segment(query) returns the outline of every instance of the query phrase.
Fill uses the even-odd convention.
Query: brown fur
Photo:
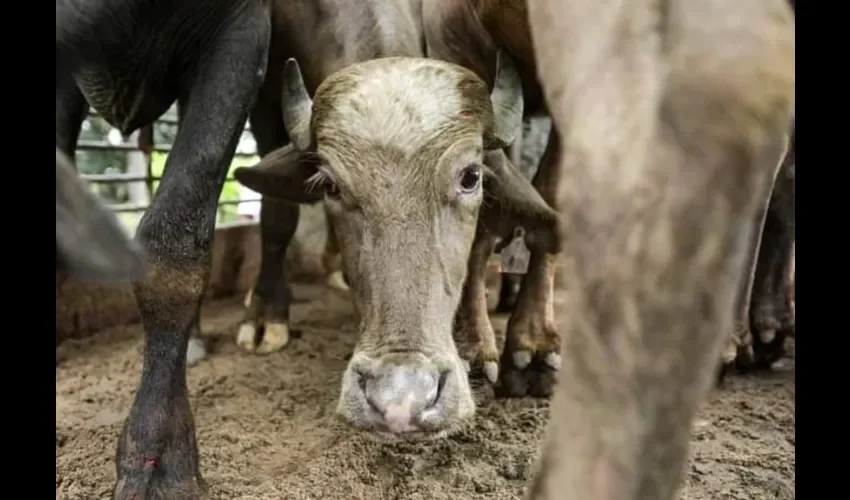
[[[529,499],[591,498],[602,500],[665,500],[673,498],[684,475],[692,419],[711,384],[716,362],[732,319],[729,313],[747,261],[747,242],[755,230],[760,197],[770,184],[781,152],[794,101],[794,21],[783,0],[742,3],[729,0],[679,1],[659,6],[647,1],[541,0],[530,4],[530,17],[544,89],[565,144],[561,168],[571,181],[560,186],[563,231],[571,234],[564,248],[574,260],[568,279],[570,293],[562,349],[563,365],[540,463]]]

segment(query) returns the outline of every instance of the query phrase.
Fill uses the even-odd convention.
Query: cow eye
[[[480,165],[473,164],[468,166],[461,171],[459,178],[459,183],[461,191],[467,194],[475,192],[480,187],[482,176],[482,169]]]
[[[340,192],[335,182],[328,180],[324,185],[325,195],[327,198],[336,200],[340,197]]]

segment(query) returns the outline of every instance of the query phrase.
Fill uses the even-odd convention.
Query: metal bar
[[[177,115],[168,114],[164,114],[157,119],[154,123],[160,123],[177,126],[179,122]],[[105,120],[103,117],[93,110],[89,110],[89,118],[99,118]],[[245,130],[251,131],[250,125],[246,121]]]
[[[149,205],[134,204],[130,203],[126,203],[124,204],[107,204],[107,208],[112,211],[117,213],[130,212],[140,212],[146,210]],[[235,200],[227,200],[219,201],[218,206],[229,205],[238,205],[250,202],[262,201],[260,197],[255,199]]]
[[[134,176],[130,174],[79,174],[80,178],[92,184],[108,184],[124,182],[126,183],[135,182],[148,181],[152,182],[161,180],[161,177],[152,175],[148,176]],[[234,177],[226,177],[225,183],[237,181]]]
[[[113,145],[106,141],[96,141],[80,140],[77,144],[77,150],[93,150],[116,151],[137,151],[138,149],[137,145],[126,143],[122,143]],[[154,146],[152,150],[160,152],[169,152],[172,148],[169,146]]]
[[[77,150],[90,150],[113,151],[137,151],[138,147],[132,144],[124,143],[114,145],[104,141],[93,141],[79,140],[77,146]],[[173,147],[168,145],[158,146],[154,145],[152,149],[154,151],[166,153],[170,152]],[[251,157],[256,155],[256,153],[242,153],[236,152],[233,157]]]
[[[154,183],[161,180],[160,176],[153,176],[153,154],[146,154],[147,164],[147,171],[145,176],[130,174],[80,174],[81,178],[92,184],[110,184],[140,182],[146,182],[151,200],[154,194]],[[80,140],[77,145],[77,150],[112,151],[141,151],[138,144],[123,142],[119,144],[112,144],[107,141],[90,141]],[[136,213],[145,211],[150,205],[149,203],[119,203],[115,204],[107,204],[107,208],[116,213]],[[175,126],[179,125],[177,114],[168,114],[160,117],[155,123],[163,123]],[[218,206],[233,205],[237,206],[245,203],[261,201],[261,198],[242,200],[224,200],[218,202]],[[172,150],[172,146],[167,144],[157,145],[151,137],[151,151],[163,153],[168,153]],[[235,152],[234,157],[253,157],[257,153],[243,153]],[[104,119],[90,108],[88,117]],[[226,177],[225,183],[235,182],[234,177]],[[246,123],[244,129],[250,133],[250,125]]]
[[[160,178],[146,175],[145,176],[141,176],[129,174],[80,174],[79,177],[90,183],[94,183],[101,184],[105,183],[130,182],[134,182],[154,180],[160,180]]]

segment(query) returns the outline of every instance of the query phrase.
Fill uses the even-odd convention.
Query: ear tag
[[[530,257],[530,252],[524,241],[525,232],[523,228],[517,227],[514,231],[512,240],[501,251],[501,272],[512,274],[526,274],[528,269]]]

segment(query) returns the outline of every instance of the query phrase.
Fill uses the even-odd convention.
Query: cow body
[[[776,175],[794,105],[795,69],[795,35],[793,15],[784,1],[676,0],[662,4],[646,1],[542,0],[528,3],[537,59],[550,111],[565,144],[561,167],[566,181],[560,188],[565,253],[574,261],[567,274],[568,294],[564,314],[563,363],[537,473],[529,492],[529,499],[667,500],[674,498],[684,476],[693,418],[711,385],[716,364],[733,321],[730,314],[753,251],[747,243],[758,232],[758,213],[774,180],[786,183],[789,173]]]
[[[756,215],[758,226],[764,221],[764,232],[758,231],[750,243],[751,259],[734,308],[736,321],[722,356],[721,378],[736,361],[740,368],[767,367],[781,355],[784,338],[793,331],[793,312],[787,297],[790,251],[794,236],[793,162],[783,166],[774,189],[765,193],[763,207],[770,201],[770,208]],[[497,47],[503,47],[518,59],[521,70],[527,115],[548,113],[541,91],[528,21],[526,0],[423,0],[423,20],[429,56],[455,62],[471,69],[487,81],[492,77]],[[544,365],[526,367],[529,351],[538,361],[547,359],[546,354],[557,351],[559,338],[550,312],[554,269],[551,258],[537,254],[521,287],[522,300],[509,292],[516,278],[508,277],[503,285],[497,310],[504,311],[515,309],[506,333],[506,345],[500,361],[504,393],[521,395],[527,390],[548,393],[553,379],[549,374],[551,367]],[[480,346],[472,355],[492,366],[496,356],[494,336],[487,314],[483,280],[484,258],[493,247],[492,238],[482,237],[477,241],[470,264],[470,294],[465,299],[458,314],[461,327],[469,341]],[[557,129],[553,125],[548,145],[533,182],[549,205],[558,210],[556,191],[561,180],[557,166],[561,152]],[[506,233],[492,235],[504,239]]]
[[[268,75],[249,118],[260,155],[264,156],[290,141],[281,116],[282,73],[285,60],[295,58],[302,69],[306,86],[311,96],[327,75],[354,63],[387,56],[423,57],[424,53],[421,29],[419,0],[279,0],[274,3],[272,37],[269,60]],[[238,333],[237,343],[247,351],[266,354],[284,347],[289,339],[289,308],[290,300],[285,255],[296,229],[299,215],[299,205],[263,198],[260,219],[262,243],[262,257],[260,270],[255,287],[248,297],[246,314]],[[347,288],[338,269],[338,251],[334,232],[329,230],[323,264],[329,273],[328,281],[332,286]]]
[[[218,197],[240,134],[265,74],[270,32],[269,4],[264,0],[162,2],[154,0],[57,0],[57,27],[56,134],[57,148],[71,158],[89,103],[109,122],[126,134],[157,119],[176,100],[181,108],[181,124],[156,195],[140,223],[136,234],[149,256],[148,274],[135,284],[135,294],[146,333],[142,378],[118,444],[116,498],[198,498],[204,494],[185,379],[186,348],[191,331],[197,326],[201,301],[208,282]]]
[[[452,337],[452,320],[461,299],[472,245],[483,224],[505,223],[552,230],[556,216],[502,151],[518,133],[522,115],[522,98],[519,77],[509,59],[503,59],[490,93],[484,80],[461,66],[433,59],[399,57],[378,59],[349,66],[327,77],[311,99],[294,59],[284,71],[284,120],[293,144],[266,156],[257,167],[236,169],[237,180],[268,197],[302,203],[323,200],[338,241],[359,319],[359,340],[344,376],[337,412],[355,427],[407,438],[434,437],[456,429],[475,412],[466,370]]]

